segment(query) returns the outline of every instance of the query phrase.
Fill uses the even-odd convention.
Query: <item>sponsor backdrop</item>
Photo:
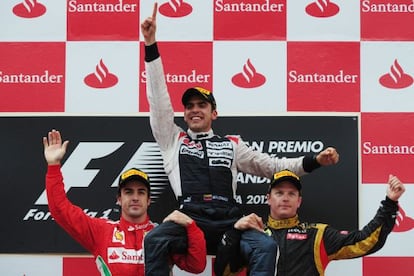
[[[301,210],[304,218],[315,218],[347,228],[365,225],[378,205],[378,201],[383,195],[389,172],[395,174],[409,187],[402,201],[398,225],[383,250],[372,256],[357,260],[336,262],[328,268],[327,275],[410,275],[414,269],[413,229],[414,205],[412,197],[414,154],[414,134],[411,130],[414,123],[414,0],[406,0],[159,0],[157,37],[165,68],[166,78],[175,112],[182,112],[180,98],[185,88],[197,85],[212,89],[217,100],[221,122],[216,125],[222,133],[240,133],[260,150],[287,156],[314,150],[321,144],[337,146],[341,155],[341,163],[333,168],[326,168],[304,178],[327,193],[316,194],[311,188],[305,202],[310,207]],[[3,146],[1,162],[1,202],[3,213],[0,253],[0,275],[93,275],[88,272],[67,272],[83,265],[84,259],[67,258],[69,253],[82,253],[81,249],[54,225],[48,214],[43,190],[44,164],[40,139],[52,127],[60,129],[71,144],[64,168],[70,197],[91,215],[112,217],[118,215],[113,194],[116,176],[124,168],[137,162],[144,167],[147,157],[158,151],[147,122],[146,75],[143,60],[143,45],[138,23],[151,14],[154,0],[71,0],[63,1],[41,0],[7,0],[0,3],[0,105]],[[240,199],[247,211],[262,212],[264,205],[262,194],[265,180],[240,175]],[[161,190],[154,202],[154,220],[158,220],[176,205],[163,177],[156,180]],[[293,152],[281,149],[282,142],[292,142]],[[293,148],[299,141],[306,143],[309,148]],[[157,207],[157,199],[164,202],[163,208]],[[97,192],[103,200],[93,202]],[[210,266],[203,275],[212,275]],[[330,201],[334,207],[324,208]]]

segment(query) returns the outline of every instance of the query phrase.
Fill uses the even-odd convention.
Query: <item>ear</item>
[[[216,120],[218,116],[218,113],[216,109],[212,111],[212,120]]]
[[[298,207],[297,205],[298,209],[301,205],[302,201],[302,197],[299,197],[298,202]]]
[[[120,197],[121,196],[117,196],[117,199],[116,204],[120,206],[121,206]]]
[[[270,201],[269,203],[270,197],[270,193],[267,193],[266,196],[267,201],[267,205],[271,206],[270,205]]]

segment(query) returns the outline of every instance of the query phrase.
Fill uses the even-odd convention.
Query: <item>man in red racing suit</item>
[[[101,218],[93,218],[85,214],[81,208],[72,204],[68,199],[65,192],[60,162],[66,152],[67,142],[62,143],[61,137],[58,131],[53,130],[43,139],[45,156],[48,166],[46,177],[46,186],[49,209],[56,222],[72,237],[95,257],[97,266],[102,275],[135,276],[144,275],[144,257],[143,242],[144,236],[156,226],[148,217],[147,210],[150,203],[150,184],[147,174],[137,169],[129,169],[120,176],[117,201],[121,208],[122,214],[119,222]],[[187,236],[176,248],[182,247],[181,252],[173,252],[171,264],[175,264],[182,269],[194,273],[199,273],[204,270],[206,264],[205,257],[206,252],[204,236],[193,220],[182,213],[175,211],[166,218],[184,226],[182,235]]]

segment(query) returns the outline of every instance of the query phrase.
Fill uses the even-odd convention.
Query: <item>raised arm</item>
[[[381,200],[381,205],[373,219],[368,224],[364,226],[362,230],[353,231],[345,234],[329,227],[325,230],[324,239],[328,257],[330,260],[335,259],[344,259],[360,257],[374,253],[383,247],[388,236],[390,234],[394,227],[398,209],[398,200],[405,191],[404,184],[395,176],[389,175],[388,183],[385,200]]]
[[[250,147],[238,136],[228,136],[236,145],[236,165],[238,170],[242,172],[264,177],[271,178],[274,173],[280,171],[287,169],[293,172],[299,176],[309,173],[322,166],[326,166],[336,164],[339,160],[339,155],[334,147],[329,147],[318,154],[314,156],[308,155],[289,158],[281,157],[273,157],[266,153],[255,150]]]
[[[152,15],[144,20],[141,24],[141,31],[145,41],[145,57],[146,79],[146,90],[150,111],[150,123],[153,135],[156,141],[159,145],[164,156],[166,157],[168,149],[172,148],[178,134],[178,133],[182,131],[174,122],[174,111],[171,102],[165,78],[164,69],[156,41],[156,31],[157,29],[156,18],[158,6],[155,2]]]
[[[61,162],[66,152],[68,141],[62,142],[62,138],[60,132],[54,129],[49,132],[48,133],[47,137],[43,137],[44,154],[48,167],[46,177],[46,188],[49,210],[52,216],[59,225],[70,235],[89,251],[94,253],[95,245],[95,239],[99,240],[98,232],[97,230],[102,222],[85,214],[81,208],[71,203],[67,197],[64,188],[63,178],[61,170]]]

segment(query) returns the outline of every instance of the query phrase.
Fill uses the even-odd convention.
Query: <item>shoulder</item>
[[[242,141],[242,139],[240,135],[226,135],[225,138],[226,138],[233,142],[237,144],[240,144]]]
[[[323,223],[315,223],[303,222],[300,224],[300,228],[307,229],[313,229],[324,230],[327,226],[328,228],[328,225]]]

